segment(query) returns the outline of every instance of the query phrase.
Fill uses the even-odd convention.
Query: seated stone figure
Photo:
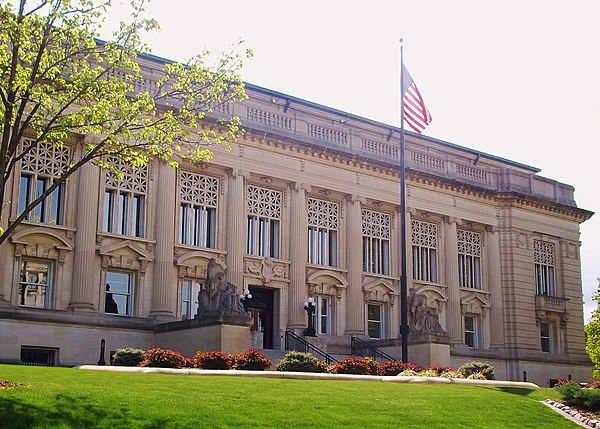
[[[225,268],[216,259],[212,258],[209,261],[206,272],[206,278],[204,286],[198,294],[198,300],[199,304],[197,317],[202,314],[209,313],[215,314],[216,313],[241,313],[246,314],[241,303],[239,294],[235,294],[236,287],[225,280]]]
[[[419,294],[415,293],[414,289],[411,289],[408,299],[409,309],[411,318],[410,323],[410,331],[413,332],[437,335],[446,335],[446,333],[439,322],[439,316],[436,309],[432,308],[427,305],[427,296],[424,294]]]

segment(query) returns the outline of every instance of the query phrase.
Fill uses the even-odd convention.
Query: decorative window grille
[[[133,273],[128,272],[108,271],[106,277],[105,308],[106,313],[114,314],[124,316],[133,316]]]
[[[536,294],[543,295],[556,296],[555,277],[555,253],[554,244],[552,243],[542,241],[534,240],[534,258],[535,272]]]
[[[459,287],[481,289],[481,233],[462,230],[458,230],[458,258],[459,280]]]
[[[104,200],[103,215],[103,225],[104,231],[112,233],[136,237],[144,237],[145,230],[144,226],[146,209],[145,206],[147,191],[148,170],[147,165],[134,170],[122,161],[115,158],[108,161],[118,166],[124,175],[122,179],[117,179],[107,174],[106,176]]]
[[[185,279],[182,281],[181,296],[181,316],[183,320],[189,319],[193,319],[197,313],[198,307],[198,294],[200,290],[202,285],[200,283],[193,281],[189,279]]]
[[[38,260],[23,259],[20,264],[20,272],[19,289],[18,304],[22,306],[42,308],[50,308],[50,301],[52,290],[52,266],[50,262]]]
[[[369,338],[376,339],[383,339],[383,305],[379,304],[367,304],[368,334]]]
[[[313,317],[313,325],[317,334],[320,335],[329,335],[331,331],[330,320],[331,322],[331,303],[329,297],[317,296],[314,298],[316,306],[315,308],[315,312],[312,317]]]
[[[337,237],[339,220],[339,204],[337,203],[311,198],[307,199],[308,225],[308,263],[318,265],[337,267]]]
[[[473,316],[464,316],[464,340],[466,345],[470,348],[478,348],[478,333],[477,318]]]
[[[437,266],[438,228],[437,224],[416,220],[412,220],[411,224],[412,242],[413,276],[414,280],[437,283]]]
[[[48,143],[39,143],[25,154],[21,160],[21,172],[19,186],[18,209],[19,214],[23,212],[27,206],[51,187],[55,180],[61,176],[67,169],[72,159],[72,148],[65,146],[58,146]],[[27,215],[27,220],[51,224],[64,225],[64,183],[58,186]],[[33,140],[25,139],[20,146],[21,152],[26,151],[33,144]]]
[[[219,182],[217,178],[205,176],[194,173],[182,171],[180,175],[179,187],[180,196],[179,242],[182,244],[200,247],[215,248],[216,228],[216,211],[218,204]]]
[[[247,254],[266,257],[280,258],[280,229],[282,197],[282,192],[249,185],[246,189],[247,213]]]
[[[363,270],[370,273],[388,275],[390,271],[390,234],[391,218],[389,214],[363,209],[362,214],[363,255]]]

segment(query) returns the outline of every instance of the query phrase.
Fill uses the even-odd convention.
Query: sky
[[[438,1],[416,0],[365,1],[311,0],[295,1],[229,0],[225,2],[181,0],[154,0],[147,9],[158,21],[162,29],[144,37],[154,54],[172,60],[182,61],[206,49],[216,53],[227,50],[241,39],[254,51],[254,57],[245,63],[241,73],[243,81],[399,127],[399,89],[400,37],[404,40],[404,62],[418,86],[433,119],[423,134],[539,168],[541,175],[574,186],[577,206],[600,213],[596,157],[600,134],[600,0],[570,0]],[[600,274],[600,217],[598,213],[581,226],[581,256],[585,322],[597,305],[591,296],[597,289]],[[121,18],[118,6],[109,19]]]

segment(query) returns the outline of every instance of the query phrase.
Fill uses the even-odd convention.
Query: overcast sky
[[[600,213],[597,153],[600,140],[600,0],[408,1],[303,0],[297,1],[230,0],[225,2],[181,0],[154,0],[149,8],[160,23],[161,31],[146,38],[154,54],[174,60],[183,60],[205,49],[219,53],[242,38],[255,54],[242,71],[244,81],[392,125],[399,125],[399,37],[404,38],[404,60],[433,117],[433,121],[423,134],[540,168],[542,175],[574,186],[577,206]],[[596,306],[592,298],[600,272],[600,214],[581,225],[581,253],[586,323]]]

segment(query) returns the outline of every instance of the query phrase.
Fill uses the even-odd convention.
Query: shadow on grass
[[[89,403],[86,399],[76,397],[72,395],[58,394],[50,404],[46,403],[40,406],[14,398],[0,397],[0,426],[4,429],[22,429],[34,427],[98,428],[125,429],[134,428],[155,429],[164,428],[174,423],[164,419],[150,419],[131,415],[127,408],[117,406],[110,408],[99,407]]]
[[[514,394],[522,396],[529,396],[533,393],[535,389],[530,388],[508,387],[498,387],[497,389],[503,392],[508,393]]]

